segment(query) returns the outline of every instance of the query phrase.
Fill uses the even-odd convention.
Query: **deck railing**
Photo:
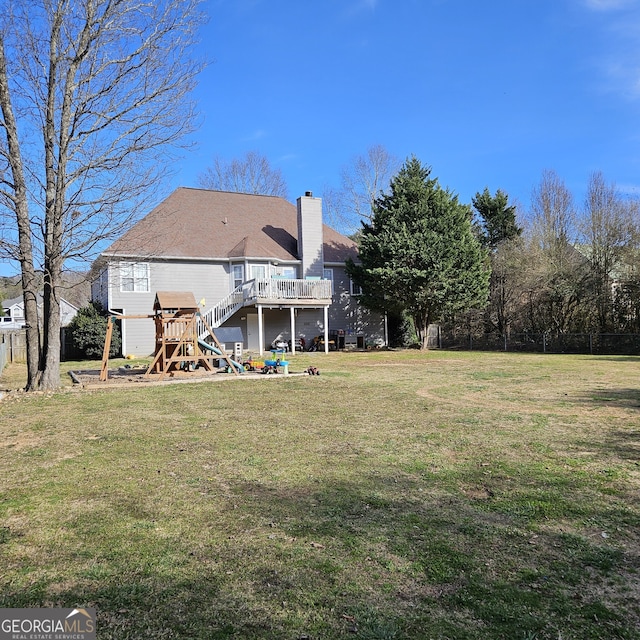
[[[243,306],[244,302],[244,286],[240,285],[213,307],[207,311],[202,316],[210,327],[217,328]],[[208,333],[206,326],[199,317],[197,323],[198,336],[202,337]]]
[[[320,300],[330,300],[332,296],[331,280],[283,279],[270,278],[272,279],[255,279],[245,283],[243,292],[245,302],[276,301],[290,301],[299,300],[303,301]]]

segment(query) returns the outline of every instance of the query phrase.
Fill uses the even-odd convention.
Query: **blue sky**
[[[477,191],[502,189],[525,208],[545,168],[557,171],[580,205],[590,173],[600,171],[623,192],[640,194],[640,0],[326,0],[308,3],[298,0],[210,0],[205,6],[211,20],[203,30],[202,50],[212,62],[202,76],[196,95],[203,119],[197,135],[198,145],[180,164],[172,186],[196,186],[198,176],[217,154],[230,160],[254,149],[267,156],[273,166],[280,168],[289,186],[291,201],[309,189],[319,196],[326,186],[339,187],[339,169],[378,143],[402,160],[414,153],[441,181],[467,203]]]

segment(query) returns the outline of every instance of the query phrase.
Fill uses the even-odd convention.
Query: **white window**
[[[150,292],[149,273],[149,263],[130,263],[124,262],[120,264],[120,290],[124,292]]]
[[[251,265],[251,273],[252,279],[266,279],[266,265]]]
[[[332,281],[333,283],[333,269],[329,268],[324,268],[323,271],[323,279]]]
[[[297,275],[297,272],[295,267],[290,266],[288,267],[283,267],[282,270],[282,277],[286,279],[296,279]]]
[[[236,265],[233,265],[232,269],[233,285],[233,289],[234,289],[243,284],[244,280],[244,267],[241,263]]]
[[[362,290],[360,286],[351,280],[350,281],[350,289],[351,295],[355,296],[360,295],[362,294]]]

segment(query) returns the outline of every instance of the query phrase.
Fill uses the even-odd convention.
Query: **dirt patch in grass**
[[[36,447],[42,443],[42,437],[30,432],[22,433],[10,434],[0,441],[0,447],[14,449],[18,451],[25,449]]]
[[[219,381],[238,380],[261,379],[271,380],[286,376],[282,373],[268,375],[260,373],[245,372],[237,375],[225,372],[200,370],[192,372],[182,371],[176,371],[168,373],[161,380],[159,374],[153,373],[146,377],[146,369],[110,369],[107,381],[100,381],[100,370],[77,370],[72,372],[73,378],[84,389],[98,389],[106,387],[134,387],[140,385],[163,385],[181,383],[221,382]],[[290,375],[307,375],[299,373]]]

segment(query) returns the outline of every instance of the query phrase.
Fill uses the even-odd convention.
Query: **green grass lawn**
[[[640,358],[406,351],[296,355],[290,369],[318,366],[321,376],[268,376],[258,379],[100,391],[64,391],[45,395],[10,394],[0,405],[0,607],[96,606],[99,639],[359,639],[544,640],[640,638]],[[24,373],[16,366],[5,371],[0,387],[14,387]]]

